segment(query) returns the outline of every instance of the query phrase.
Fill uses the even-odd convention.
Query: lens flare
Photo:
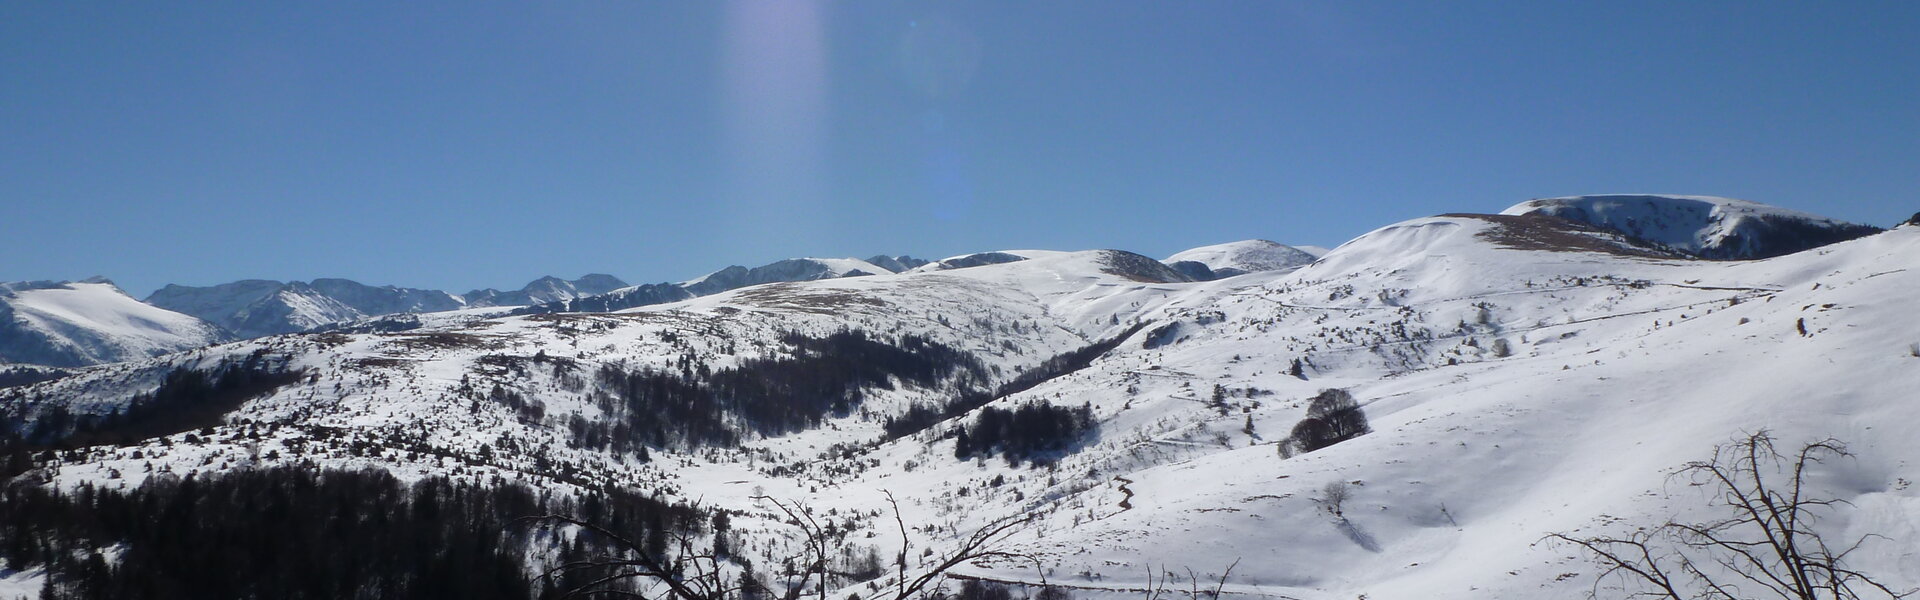
[[[828,67],[822,3],[811,1],[734,0],[725,7],[722,61],[723,150],[729,168],[721,197],[737,217],[758,222],[730,228],[737,235],[754,235],[757,225],[797,234],[820,231],[825,199],[828,103]]]

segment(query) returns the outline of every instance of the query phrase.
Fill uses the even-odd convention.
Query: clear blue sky
[[[690,278],[712,268],[795,256],[944,255],[1003,248],[1126,248],[1159,257],[1192,246],[1249,238],[1329,246],[1392,221],[1445,212],[1493,212],[1528,198],[1589,193],[1654,192],[1734,196],[1887,227],[1920,208],[1920,3],[1766,2],[842,2],[501,2],[0,2],[0,280],[112,277],[139,296],[164,283],[209,284],[243,278],[349,277],[368,283],[444,288],[515,287],[539,275],[607,272],[635,282]]]

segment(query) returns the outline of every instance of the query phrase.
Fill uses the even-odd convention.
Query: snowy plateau
[[[1159,260],[1120,250],[987,252],[932,262],[890,259],[814,261],[781,278],[740,268],[675,285],[672,301],[582,313],[580,295],[539,310],[459,309],[411,314],[406,328],[346,327],[211,344],[215,329],[149,315],[139,302],[93,283],[5,291],[21,320],[84,323],[123,332],[111,362],[0,390],[0,426],[31,450],[5,487],[114,495],[160,482],[281,468],[379,471],[409,483],[438,478],[473,487],[521,485],[558,499],[614,489],[699,511],[703,524],[679,528],[689,548],[729,547],[718,567],[726,581],[756,579],[781,598],[797,584],[781,563],[808,543],[784,507],[804,507],[853,553],[886,557],[877,572],[831,577],[819,598],[871,598],[926,570],[985,524],[1025,517],[1000,546],[1032,560],[979,560],[947,571],[952,579],[1055,586],[1078,598],[1142,598],[1159,577],[1236,598],[1345,599],[1587,598],[1602,568],[1578,549],[1545,541],[1548,534],[1621,535],[1671,520],[1714,520],[1724,508],[1670,474],[1728,442],[1765,429],[1785,447],[1833,437],[1853,455],[1813,465],[1807,493],[1840,499],[1813,525],[1832,540],[1867,540],[1847,561],[1897,590],[1920,584],[1920,370],[1920,224],[1880,230],[1733,199],[1673,196],[1590,196],[1524,202],[1498,214],[1452,214],[1393,223],[1327,251],[1254,240],[1199,248]],[[981,451],[975,430],[985,417],[1042,405],[1085,412],[1071,438],[1024,453]],[[1332,388],[1357,400],[1370,432],[1307,452],[1283,448],[1319,393]],[[577,529],[505,536],[529,581],[555,563]],[[46,563],[0,564],[0,598],[33,597],[49,584]],[[61,551],[131,561],[136,542],[94,538]],[[231,387],[208,377],[244,367],[265,375]],[[178,391],[193,379],[208,398]]]

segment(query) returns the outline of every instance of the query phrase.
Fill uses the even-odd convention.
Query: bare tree
[[[1159,569],[1155,569],[1149,562],[1146,566],[1146,586],[1144,590],[1144,600],[1161,600],[1168,597],[1173,593],[1188,595],[1187,600],[1217,600],[1223,592],[1226,582],[1232,571],[1238,564],[1239,560],[1235,560],[1218,577],[1210,588],[1202,588],[1199,576],[1190,568],[1184,568],[1189,586],[1187,590],[1180,590],[1170,587],[1170,583],[1177,577],[1173,572],[1166,570],[1164,565]]]
[[[1316,500],[1333,516],[1344,519],[1343,511],[1345,502],[1350,498],[1352,493],[1350,484],[1344,481],[1329,482],[1322,490],[1322,496]]]
[[[617,584],[641,581],[664,591],[655,595],[672,600],[737,600],[747,588],[740,580],[724,577],[724,559],[710,552],[702,552],[688,535],[673,534],[678,553],[658,556],[630,538],[599,525],[564,515],[549,514],[525,518],[521,521],[570,525],[592,532],[610,542],[619,554],[558,565],[544,572],[541,579],[550,579],[573,571],[599,575],[562,592],[561,598],[604,596],[648,598],[646,594],[615,588]],[[1035,512],[992,521],[974,532],[917,577],[909,581],[906,570],[908,541],[905,525],[894,502],[895,517],[902,539],[902,550],[896,558],[898,581],[891,600],[909,600],[935,590],[950,569],[978,560],[1002,559],[1024,561],[1036,560],[1026,554],[1004,549],[1006,540],[1020,527],[1038,517]],[[782,600],[799,600],[813,577],[817,576],[819,597],[825,600],[830,590],[830,577],[849,575],[833,572],[831,563],[843,539],[821,526],[804,506],[758,495],[754,500],[772,504],[800,529],[805,542],[799,555],[788,559],[801,565],[799,583],[789,586]]]
[[[1832,458],[1852,456],[1841,442],[1831,439],[1808,443],[1791,455],[1778,451],[1773,437],[1765,430],[1717,447],[1711,459],[1689,463],[1673,475],[1689,485],[1713,489],[1713,503],[1730,511],[1732,516],[1700,523],[1667,522],[1655,528],[1641,528],[1623,536],[1578,537],[1563,533],[1551,534],[1547,540],[1575,545],[1594,557],[1604,568],[1594,584],[1591,596],[1599,597],[1602,586],[1614,579],[1625,598],[1661,598],[1673,600],[1731,600],[1751,598],[1777,598],[1791,600],[1854,600],[1864,598],[1906,598],[1920,590],[1896,591],[1869,575],[1846,567],[1845,559],[1877,535],[1865,535],[1842,547],[1831,546],[1813,526],[1820,513],[1848,503],[1841,499],[1812,496],[1806,488],[1807,469]]]

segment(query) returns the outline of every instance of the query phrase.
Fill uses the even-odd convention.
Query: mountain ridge
[[[1882,231],[1879,227],[1855,224],[1744,200],[1719,197],[1642,194],[1612,194],[1538,199],[1520,203],[1501,212],[1508,215],[1547,214],[1601,227],[1702,258],[1726,260],[1767,258],[1789,254]]]

